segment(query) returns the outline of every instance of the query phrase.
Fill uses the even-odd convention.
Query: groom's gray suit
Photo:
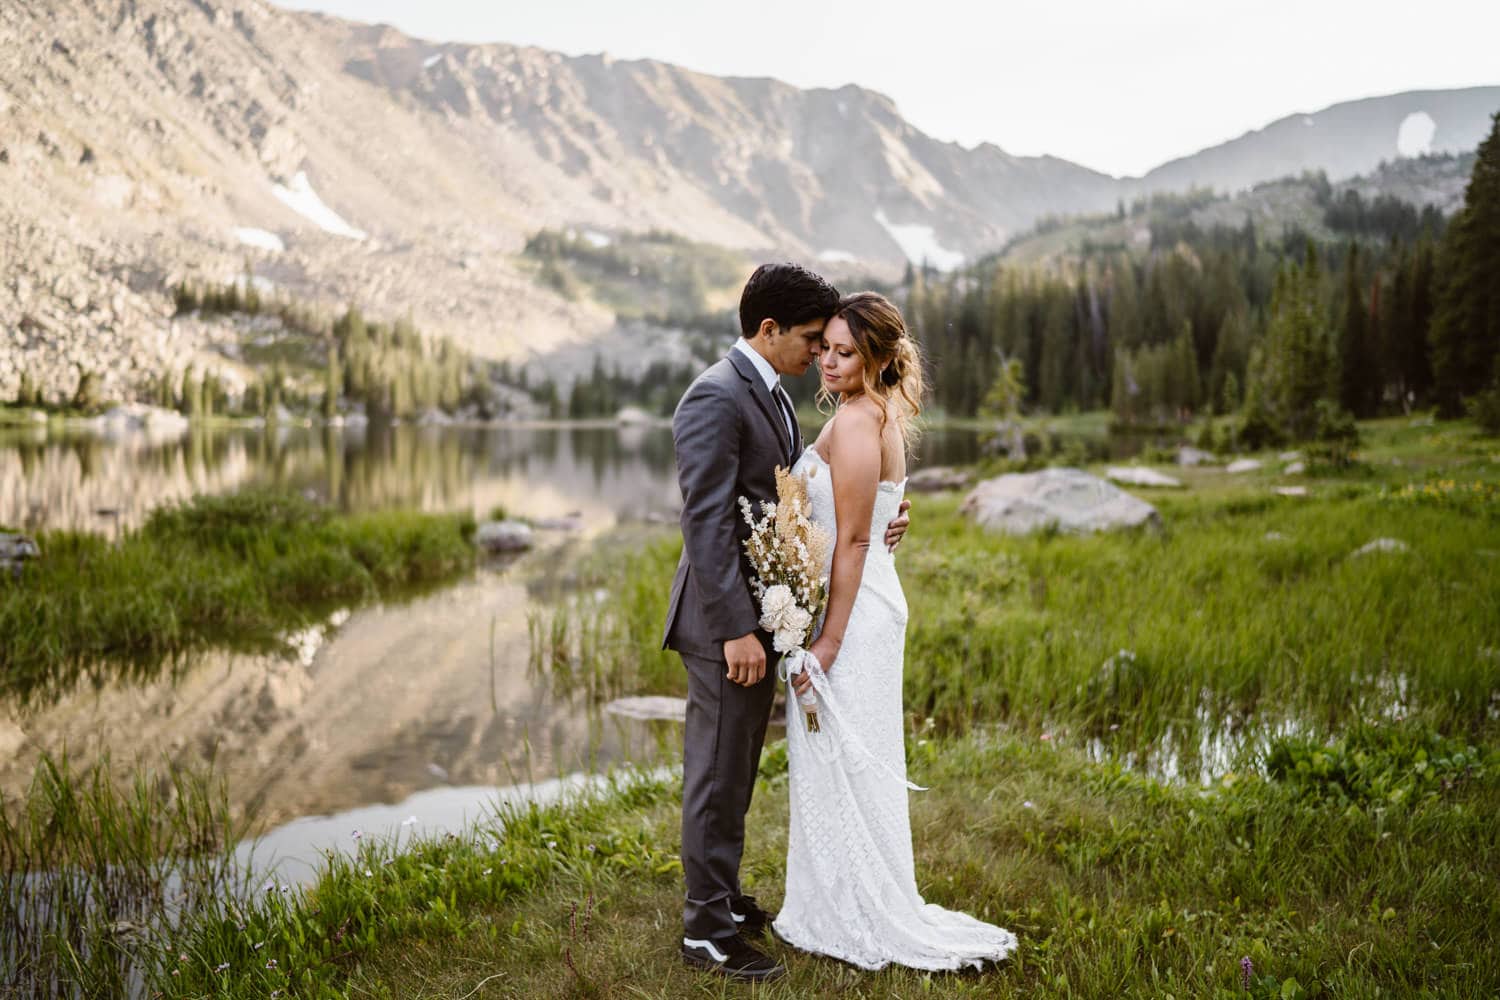
[[[684,754],[682,860],[686,884],[685,931],[689,938],[711,939],[736,934],[735,904],[742,897],[738,876],[744,840],[744,827],[775,689],[774,663],[769,634],[758,632],[767,652],[767,671],[761,681],[747,688],[728,680],[723,643],[758,630],[759,610],[749,585],[752,571],[741,544],[751,534],[737,503],[741,495],[756,505],[775,498],[775,467],[791,467],[801,454],[802,440],[793,417],[789,434],[783,412],[751,360],[736,349],[702,373],[686,391],[673,416],[673,437],[683,504],[680,522],[685,546],[672,586],[663,645],[680,653],[689,675]]]

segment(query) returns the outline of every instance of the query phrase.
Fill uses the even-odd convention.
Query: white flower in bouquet
[[[761,628],[773,633],[780,633],[788,628],[788,615],[796,609],[796,599],[790,587],[784,584],[774,584],[766,588],[761,598],[762,614],[759,623]]]
[[[783,630],[798,637],[797,645],[802,645],[807,639],[813,623],[812,616],[804,607],[794,604],[789,610],[783,620]]]
[[[799,634],[789,630],[777,630],[773,636],[773,647],[775,651],[785,654],[801,647],[801,638]]]

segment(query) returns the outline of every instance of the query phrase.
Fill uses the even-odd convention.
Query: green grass
[[[232,822],[225,788],[207,775],[182,773],[166,761],[161,768],[138,768],[129,787],[117,788],[107,758],[87,770],[44,755],[25,797],[18,803],[0,801],[0,995],[86,997],[124,996],[142,973],[142,955],[176,938],[184,923],[221,912],[224,900],[244,889],[228,857],[243,831]]]
[[[1299,478],[1312,497],[1277,498],[1278,465],[1244,476],[1190,469],[1186,492],[1144,491],[1163,513],[1164,531],[1075,538],[1046,533],[1022,540],[986,535],[957,514],[958,496],[918,498],[912,535],[899,559],[912,614],[906,655],[911,776],[932,789],[911,798],[919,886],[927,899],[1006,925],[1021,938],[1014,960],[982,974],[865,973],[768,943],[791,967],[789,979],[764,989],[733,986],[681,966],[677,781],[658,778],[566,806],[514,811],[457,836],[401,846],[364,842],[356,859],[332,858],[310,892],[267,892],[239,910],[205,901],[171,937],[145,935],[130,944],[129,958],[163,996],[413,997],[814,996],[1130,997],[1493,996],[1500,987],[1500,957],[1489,938],[1500,920],[1500,574],[1500,445],[1461,423],[1424,427],[1394,420],[1366,426],[1358,465]],[[637,549],[601,551],[578,590],[605,589],[533,624],[534,663],[560,686],[602,699],[618,693],[681,691],[681,664],[656,649],[678,543],[659,536]],[[743,869],[746,886],[774,911],[782,892],[787,815],[784,747],[772,746],[764,757]],[[181,546],[221,537],[234,552],[259,552],[266,538],[188,515],[155,528]],[[1404,540],[1406,553],[1351,557],[1352,550],[1381,535]],[[1207,760],[1221,736],[1233,752]]]
[[[998,718],[1037,731],[1061,726],[1079,741],[1095,736],[1116,752],[1176,752],[1190,768],[1206,734],[1294,721],[1315,732],[1332,732],[1360,718],[1418,715],[1443,732],[1476,736],[1492,730],[1500,689],[1500,458],[1500,443],[1477,437],[1465,424],[1427,428],[1389,423],[1368,427],[1360,466],[1319,477],[1297,477],[1313,494],[1307,498],[1278,497],[1271,486],[1293,481],[1271,470],[1239,477],[1216,470],[1192,470],[1186,492],[1143,491],[1162,513],[1165,530],[1073,537],[1046,532],[1022,539],[986,534],[957,512],[959,496],[917,497],[912,534],[898,560],[910,607],[905,700],[914,721],[934,720],[945,734]],[[534,661],[605,697],[641,692],[682,693],[685,680],[676,658],[656,648],[680,541],[667,536],[598,570],[596,584],[607,589],[603,605],[569,606],[534,630]],[[1381,536],[1409,545],[1406,553],[1352,556],[1356,549]]]
[[[213,647],[259,651],[281,649],[283,635],[342,606],[449,579],[473,565],[472,519],[407,512],[337,515],[297,497],[265,493],[245,493],[221,497],[199,497],[184,505],[155,511],[142,528],[114,544],[97,535],[66,532],[44,533],[37,539],[42,552],[19,581],[0,579],[0,694],[23,705],[59,698],[85,677],[96,687],[114,679],[145,680],[183,664],[191,654]]]
[[[467,838],[423,844],[386,865],[380,847],[353,863],[336,863],[314,894],[292,905],[276,902],[243,931],[224,927],[191,958],[173,995],[263,996],[280,985],[299,996],[406,997],[815,996],[1240,996],[1240,959],[1251,958],[1255,996],[1488,996],[1500,981],[1500,961],[1486,934],[1500,916],[1500,829],[1488,819],[1500,799],[1493,756],[1480,755],[1399,800],[1330,794],[1316,776],[1286,781],[1239,773],[1205,789],[1164,784],[1031,738],[985,728],[958,739],[909,742],[913,773],[933,790],[912,797],[919,885],[927,900],[973,912],[1017,931],[1022,944],[1013,961],[982,974],[932,975],[894,968],[870,974],[767,942],[792,970],[784,982],[752,991],[683,968],[677,956],[681,899],[675,782],[650,783],[616,799],[516,814],[502,832],[483,826]],[[772,905],[782,892],[786,821],[784,757],[773,750],[763,763],[743,872],[750,890]],[[1398,746],[1432,739],[1409,723],[1385,742]],[[1373,745],[1359,752],[1400,766],[1401,754]]]
[[[680,804],[676,777],[649,777],[555,806],[508,809],[460,835],[399,843],[362,841],[355,857],[330,857],[316,886],[304,892],[271,884],[233,892],[214,867],[200,862],[203,885],[180,923],[142,907],[111,908],[67,929],[67,936],[93,943],[99,960],[82,969],[52,966],[55,996],[121,996],[110,970],[135,970],[149,995],[173,997],[581,997],[805,996],[1126,997],[1490,996],[1500,984],[1500,959],[1488,937],[1500,916],[1500,753],[1443,738],[1418,722],[1362,728],[1330,747],[1291,737],[1274,743],[1260,766],[1201,788],[1160,781],[1035,737],[988,726],[946,739],[915,731],[907,738],[911,773],[932,790],[911,798],[919,889],[932,902],[966,910],[1016,931],[1021,945],[1011,961],[981,973],[927,974],[894,967],[868,974],[767,941],[792,974],[769,988],[736,987],[683,967],[677,957],[682,879],[676,851]],[[212,808],[171,811],[144,785],[118,802],[75,779],[34,800],[29,831],[49,830],[49,815],[64,815],[73,844],[96,816],[112,816],[101,846],[73,859],[93,879],[150,864],[136,845],[175,847],[196,858],[221,835]],[[781,743],[763,757],[743,869],[746,887],[774,909],[785,879],[786,757]],[[148,901],[158,885],[127,889],[115,874],[117,898]],[[141,930],[121,936],[114,931],[121,913],[135,914]],[[1239,985],[1243,958],[1254,966],[1249,994]],[[128,822],[131,808],[150,820]]]

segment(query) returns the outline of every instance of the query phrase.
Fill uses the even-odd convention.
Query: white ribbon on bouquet
[[[808,650],[797,648],[784,655],[777,666],[777,679],[787,684],[789,702],[795,702],[806,711],[811,710],[834,721],[836,738],[824,740],[816,738],[820,734],[804,728],[809,746],[826,764],[837,758],[843,744],[866,762],[872,764],[913,791],[927,791],[926,787],[917,785],[898,773],[867,748],[854,727],[844,724],[845,716],[840,710],[825,671],[816,656]],[[798,696],[791,679],[804,671],[809,674],[813,686],[805,693]],[[805,716],[802,725],[807,727]]]

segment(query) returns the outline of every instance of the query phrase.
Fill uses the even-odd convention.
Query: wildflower
[[[482,873],[483,876],[488,876],[492,873],[493,869],[491,868],[485,868]]]
[[[265,946],[266,942],[263,940],[253,945],[252,951],[258,951]]]
[[[1042,741],[1050,741],[1052,738],[1052,734],[1044,732],[1044,733],[1039,736]]]
[[[265,968],[269,970],[277,968],[277,961],[275,958],[271,958],[266,962]]]
[[[368,868],[363,869],[363,875],[366,877],[373,877],[373,872]]]
[[[401,822],[400,827],[406,827],[415,824],[420,821],[415,815],[411,815],[406,819]]]
[[[229,968],[229,962],[223,962],[216,966],[213,971],[216,973],[221,973],[225,971]]]
[[[352,832],[352,838],[357,841],[361,839],[363,833],[357,829]]]
[[[387,866],[394,863],[396,859],[394,857],[390,857],[382,860],[382,866]]]
[[[587,845],[586,850],[591,853],[595,853],[597,849],[595,844],[591,843]]]
[[[1248,991],[1250,988],[1253,971],[1253,965],[1252,960],[1247,956],[1243,956],[1240,961],[1241,983],[1243,988]]]
[[[1023,800],[1022,806],[1026,809],[1034,809],[1035,807],[1034,803],[1030,800]]]

